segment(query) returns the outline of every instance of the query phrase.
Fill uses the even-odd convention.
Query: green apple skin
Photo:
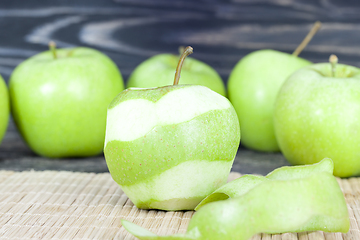
[[[273,107],[278,91],[285,80],[295,71],[303,67],[312,64],[309,61],[289,54],[273,50],[260,50],[251,53],[240,60],[234,68],[230,75],[228,83],[228,90],[229,98],[237,113],[241,127],[242,135],[241,143],[248,148],[260,151],[271,152],[279,151],[279,147],[276,140],[273,127]]]
[[[170,54],[159,54],[148,59],[141,63],[132,73],[128,80],[127,87],[149,88],[166,86],[173,84],[174,69],[176,69],[179,60],[179,56]],[[203,85],[220,94],[226,97],[226,90],[223,82],[220,76],[213,68],[206,64],[193,58],[187,57],[182,67],[181,74],[181,84],[186,84]]]
[[[8,125],[10,108],[9,101],[9,95],[7,87],[5,82],[1,76],[0,77],[0,144],[6,132],[7,127]]]
[[[100,154],[103,148],[105,134],[107,106],[117,94],[124,89],[122,77],[117,67],[110,58],[98,51],[90,48],[79,47],[71,49],[57,49],[57,59],[54,59],[51,50],[36,55],[21,63],[14,71],[10,78],[9,87],[12,113],[16,124],[23,138],[34,152],[40,155],[52,158],[71,157],[85,157]]]
[[[137,89],[129,88],[118,95],[109,106],[107,118],[106,136],[104,152],[107,164],[112,177],[136,206],[143,209],[182,210],[192,210],[204,198],[219,187],[225,184],[238,148],[240,140],[240,130],[236,113],[228,99],[204,86],[194,85],[178,85],[149,89]]]
[[[288,161],[293,164],[309,164],[318,162],[325,157],[331,158],[334,162],[334,175],[341,177],[348,177],[360,174],[360,69],[346,65],[338,64],[336,68],[336,73],[335,77],[331,77],[330,63],[321,63],[309,66],[296,72],[288,78],[282,87],[277,98],[274,109],[274,126],[277,139],[282,152]]]

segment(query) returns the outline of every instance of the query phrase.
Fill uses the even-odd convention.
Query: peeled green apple
[[[9,85],[12,112],[16,124],[24,139],[34,152],[40,155],[48,157],[82,157],[95,155],[101,153],[103,148],[105,133],[107,106],[116,95],[124,89],[121,75],[116,65],[107,56],[96,50],[82,47],[68,49],[55,49],[38,54],[21,63],[12,73]]]
[[[9,101],[9,96],[7,87],[5,82],[1,76],[0,77],[0,144],[4,136],[8,125],[9,115],[9,108],[10,110]]]
[[[360,69],[348,65],[338,64],[333,74],[329,63],[321,63],[309,66],[297,71],[287,79],[279,92],[274,109],[274,126],[277,139],[281,150],[289,162],[293,164],[308,164],[318,162],[325,157],[331,158],[334,162],[334,175],[341,177],[348,177],[360,174]]]
[[[228,82],[228,92],[229,98],[237,113],[241,127],[242,135],[242,144],[248,148],[261,151],[279,151],[279,147],[276,140],[273,127],[273,107],[278,91],[283,83],[292,73],[301,68],[312,63],[298,56],[321,26],[321,22],[316,22],[313,27],[293,54],[285,53],[273,50],[261,50],[253,52],[241,59],[234,68],[230,75]]]
[[[240,137],[240,130],[236,113],[228,99],[204,86],[194,85],[172,85],[158,88],[130,88],[120,93],[109,106],[108,110],[104,154],[112,177],[137,207],[146,209],[181,210],[191,210],[205,197],[219,187],[225,184],[238,148]]]
[[[159,54],[148,59],[140,64],[133,72],[129,78],[127,85],[127,87],[133,87],[148,88],[165,86],[172,84],[174,73],[174,69],[176,68],[179,58],[179,56],[171,54]],[[212,67],[202,62],[192,58],[187,58],[182,68],[181,77],[181,84],[188,84],[203,85],[220,94],[225,96],[226,92],[224,84],[220,76]]]

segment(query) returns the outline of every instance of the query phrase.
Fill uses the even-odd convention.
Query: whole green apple
[[[311,40],[321,26],[321,22],[317,21],[300,44],[291,55],[289,54],[273,50],[260,50],[249,54],[239,61],[231,73],[228,82],[228,90],[229,98],[235,109],[239,118],[242,132],[242,144],[251,149],[262,151],[271,151],[269,152],[279,151],[279,147],[276,140],[273,127],[273,107],[278,91],[285,80],[295,71],[312,63],[298,56]]]
[[[5,82],[1,76],[0,77],[0,144],[4,136],[8,125],[9,117],[9,112],[10,108],[9,103],[9,96],[7,87]]]
[[[297,71],[287,79],[279,92],[274,109],[274,126],[277,139],[281,150],[289,162],[293,164],[308,164],[318,162],[325,157],[331,158],[334,162],[334,175],[341,177],[347,177],[360,174],[360,71],[358,68],[342,64],[338,64],[333,75],[330,63],[321,63],[309,66]]]
[[[128,80],[127,87],[131,87],[150,88],[171,85],[173,78],[175,69],[179,60],[179,56],[171,54],[159,54],[148,59],[143,62],[133,71]],[[187,58],[182,68],[181,77],[181,84],[188,84],[203,85],[220,94],[225,96],[226,92],[224,84],[218,73],[210,66],[198,60],[191,58]]]
[[[204,86],[194,85],[176,85],[176,80],[174,85],[148,89],[130,88],[120,93],[109,106],[108,110],[104,153],[108,167],[113,178],[137,207],[145,209],[181,210],[191,210],[205,197],[219,187],[225,184],[238,148],[240,137],[240,130],[236,113],[228,99]],[[176,75],[180,74],[179,66]],[[179,64],[181,68],[181,59]]]
[[[82,157],[95,155],[101,153],[103,148],[105,133],[107,106],[116,95],[124,89],[121,75],[117,67],[110,58],[98,51],[90,48],[79,47],[70,49],[54,49],[36,55],[21,63],[12,73],[9,84],[11,108],[15,122],[24,139],[34,152],[40,155],[48,157]]]
[[[278,151],[279,149],[275,136],[273,126],[273,107],[278,91],[285,80],[295,71],[312,63],[308,61],[293,55],[273,50],[260,50],[251,53],[240,60],[231,73],[228,82],[228,90],[229,98],[237,113],[241,127],[242,140],[241,141],[243,145],[254,150],[265,151]]]

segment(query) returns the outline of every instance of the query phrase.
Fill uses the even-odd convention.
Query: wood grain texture
[[[360,67],[360,2],[355,0],[350,1],[330,0],[192,0],[116,0],[112,1],[80,0],[75,1],[55,0],[50,1],[26,0],[22,1],[1,1],[0,7],[0,74],[8,81],[12,71],[21,62],[31,56],[47,49],[47,45],[50,40],[55,41],[59,47],[85,46],[95,48],[103,52],[113,59],[126,79],[137,65],[152,55],[165,52],[176,53],[179,45],[190,45],[194,47],[193,57],[203,61],[215,68],[226,84],[230,72],[239,59],[254,50],[269,48],[291,53],[301,41],[316,20],[320,20],[323,24],[321,29],[300,56],[315,62],[326,62],[331,52],[337,55],[342,62]],[[22,141],[12,121],[0,149],[0,168],[22,170],[31,168],[40,169],[72,169],[80,171],[93,171],[98,172],[107,171],[103,156],[94,158],[57,161],[50,162],[46,159],[36,157]],[[278,166],[286,164],[285,159],[279,154],[263,154],[241,149],[238,153],[234,170],[246,173],[253,172],[265,174]]]

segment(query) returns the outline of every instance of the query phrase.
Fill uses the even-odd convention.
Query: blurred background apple
[[[9,104],[9,97],[8,90],[6,84],[2,78],[0,75],[0,144],[2,140],[7,129],[9,118],[10,109]]]
[[[177,63],[179,59],[179,55],[167,54],[159,54],[148,59],[135,68],[128,80],[127,87],[131,87],[148,88],[172,85],[173,81],[174,69],[176,69]],[[226,96],[225,86],[221,78],[217,72],[207,64],[190,57],[188,57],[184,63],[181,74],[181,84],[188,84],[203,85],[220,94]]]
[[[229,78],[228,86],[229,98],[231,102],[234,106],[240,121],[242,137],[241,141],[243,145],[254,150],[265,151],[280,151],[275,136],[273,126],[273,106],[278,92],[284,81],[295,71],[312,63],[300,57],[268,49],[270,50],[261,50],[253,52],[241,59],[232,72]]]
[[[231,72],[228,83],[229,98],[236,110],[240,123],[242,131],[242,144],[247,147],[255,150],[272,152],[279,151],[279,147],[275,135],[273,125],[273,107],[278,92],[284,81],[295,71],[303,67],[311,64],[311,62],[299,57],[298,56],[322,25],[318,20],[311,29],[304,39],[292,54],[285,53],[269,49],[256,51],[249,54],[240,60]]]
[[[274,124],[276,136],[281,150],[289,162],[293,164],[310,164],[318,162],[326,157],[332,159],[334,163],[334,175],[341,177],[348,177],[360,174],[360,101],[360,69],[352,66],[342,64],[338,64],[332,73],[330,63],[318,63],[304,68],[297,71],[286,80],[280,91],[275,103],[274,112]]]
[[[9,84],[11,108],[14,119],[19,131],[24,139],[33,151],[40,155],[53,158],[66,157],[86,157],[96,155],[102,152],[105,137],[106,115],[107,107],[115,96],[121,92],[124,88],[122,77],[116,65],[105,55],[98,51],[88,48],[78,48],[56,49],[52,45],[53,49],[33,56],[20,64],[12,73]]]

